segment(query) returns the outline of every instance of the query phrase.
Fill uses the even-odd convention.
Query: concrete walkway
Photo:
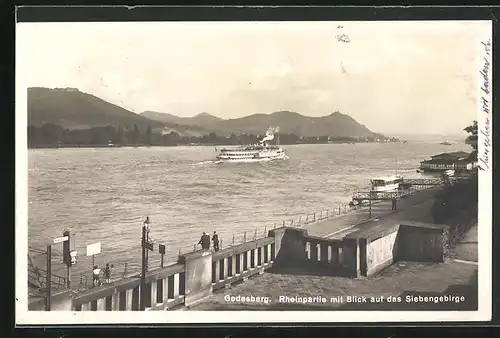
[[[411,195],[397,202],[397,211],[391,211],[391,201],[385,201],[378,203],[372,205],[372,219],[378,219],[378,222],[386,221],[391,222],[405,220],[419,222],[432,222],[430,211],[434,202],[434,195],[438,189],[432,188]],[[335,238],[344,236],[350,232],[357,230],[369,221],[369,211],[367,206],[361,209],[329,219],[302,226],[302,228],[306,229],[310,235],[331,238]]]
[[[477,242],[477,225],[467,232],[460,242],[453,248],[451,258],[444,263],[398,262],[374,276],[357,278],[356,279],[296,272],[284,273],[276,273],[268,272],[228,289],[220,291],[204,302],[194,306],[191,310],[349,310],[358,309],[427,310],[453,310],[474,310],[477,306],[478,283],[477,278]],[[430,189],[398,202],[398,210],[390,211],[390,202],[379,203],[373,210],[373,215],[379,220],[366,222],[368,210],[362,210],[305,226],[310,234],[326,237],[340,237],[365,226],[387,222],[393,223],[403,220],[432,223],[430,213],[434,200],[435,189]],[[423,292],[429,295],[463,295],[468,301],[460,304],[423,304],[405,303],[406,295],[422,295]],[[386,297],[391,296],[403,298],[401,303],[347,304],[347,296]],[[328,301],[324,303],[297,304],[280,302],[280,296],[295,297],[325,297]],[[270,304],[227,302],[226,295],[239,296],[269,297]]]
[[[267,273],[249,280],[241,284],[215,294],[210,299],[191,308],[193,310],[308,310],[342,310],[347,304],[347,296],[359,296],[378,297],[399,296],[406,294],[427,292],[431,293],[444,292],[452,285],[471,285],[471,277],[477,272],[477,266],[449,261],[441,264],[410,262],[398,262],[374,276],[355,279],[338,277],[289,274],[279,274]],[[323,304],[311,304],[301,305],[286,303],[280,303],[280,296],[296,297],[312,297],[319,296],[327,298],[327,302]],[[266,305],[261,303],[243,303],[228,302],[225,295],[239,296],[269,297],[270,303]],[[393,309],[408,310],[414,308],[415,304],[405,304],[404,299],[402,303],[392,305]],[[477,294],[477,285],[473,285],[473,291],[469,294]],[[377,309],[377,304],[373,304],[373,309]]]

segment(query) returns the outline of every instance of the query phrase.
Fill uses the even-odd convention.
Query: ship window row
[[[467,166],[467,164],[430,164],[424,163],[422,166],[422,167],[432,169],[451,169],[460,168],[460,169],[468,167]]]
[[[227,155],[232,156],[245,156],[254,155],[254,153],[226,153]]]

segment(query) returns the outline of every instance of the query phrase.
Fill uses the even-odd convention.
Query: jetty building
[[[470,170],[475,167],[475,163],[470,159],[470,153],[461,151],[455,151],[457,152],[444,153],[432,156],[430,160],[425,160],[420,163],[420,170],[430,172],[443,172],[449,170],[461,171],[465,171]]]

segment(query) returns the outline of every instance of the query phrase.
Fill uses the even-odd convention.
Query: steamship
[[[285,149],[279,146],[279,134],[277,138],[277,145],[275,146],[267,144],[269,143],[267,142],[273,140],[275,135],[279,133],[279,127],[275,128],[270,127],[267,131],[265,136],[256,144],[249,145],[231,148],[222,148],[217,156],[216,155],[217,162],[253,162],[268,161],[282,159],[286,159],[287,157]]]

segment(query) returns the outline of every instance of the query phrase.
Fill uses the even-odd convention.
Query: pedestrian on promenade
[[[396,198],[392,198],[392,210],[396,210],[397,208],[397,200]]]
[[[111,269],[113,268],[113,264],[108,263],[107,262],[103,272],[104,278],[105,279],[105,283],[110,284],[111,282]]]
[[[99,286],[101,282],[100,279],[100,275],[101,269],[97,266],[99,265],[95,265],[93,268],[93,286]]]
[[[202,247],[202,249],[209,249],[210,247],[210,236],[205,233],[207,232],[203,232],[202,236],[201,237],[199,242],[197,243],[200,244]]]
[[[219,241],[218,236],[215,230],[212,237],[214,251],[219,251]]]

